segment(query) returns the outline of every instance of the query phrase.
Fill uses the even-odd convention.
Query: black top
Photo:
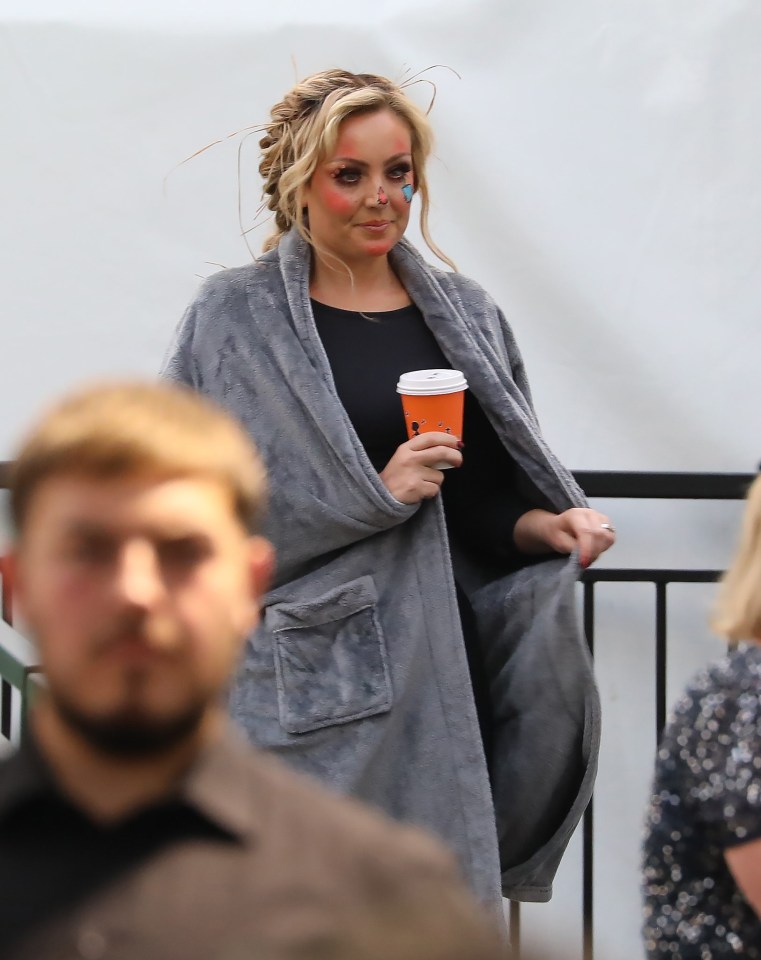
[[[147,862],[158,861],[179,847],[203,849],[218,844],[225,846],[242,842],[235,821],[218,815],[212,804],[205,808],[201,792],[195,797],[177,793],[112,825],[102,825],[91,819],[60,792],[52,774],[30,739],[17,754],[0,766],[3,779],[0,789],[0,957],[15,956],[11,948],[27,937],[54,927],[62,916],[75,916],[101,892],[142,870]],[[76,921],[70,929],[73,947],[80,935],[88,939],[88,925],[78,931]],[[98,930],[98,943],[104,934]]]
[[[365,315],[311,301],[317,328],[329,360],[338,395],[375,469],[381,471],[407,436],[401,401],[395,387],[401,373],[413,370],[452,367],[415,304],[391,311]],[[523,513],[537,505],[518,491],[519,469],[499,438],[471,390],[465,394],[463,467],[448,471],[441,489],[448,529],[464,547],[486,552],[495,558],[514,561],[517,554],[511,534],[517,520]]]
[[[736,884],[724,858],[725,849],[761,838],[761,645],[744,645],[698,675],[675,707],[659,747],[654,785],[646,822],[643,863],[644,939],[648,958],[678,957],[682,960],[732,957],[761,958],[761,921]]]

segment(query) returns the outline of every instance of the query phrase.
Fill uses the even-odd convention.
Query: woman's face
[[[388,108],[347,118],[340,126],[338,139],[332,154],[322,159],[302,195],[302,201],[308,212],[308,225],[316,246],[325,248],[349,265],[363,259],[385,256],[403,235],[407,225],[414,181],[411,152],[411,132],[406,122]]]

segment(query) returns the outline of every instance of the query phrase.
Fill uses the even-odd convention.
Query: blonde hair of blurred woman
[[[726,637],[734,644],[742,640],[761,641],[761,476],[753,482],[748,492],[738,547],[732,563],[722,579],[712,621],[712,625],[717,632]]]

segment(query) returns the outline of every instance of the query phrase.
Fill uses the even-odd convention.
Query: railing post
[[[10,741],[11,735],[12,699],[12,686],[3,678],[0,682],[0,736]]]
[[[592,798],[584,814],[583,823],[583,889],[582,893],[583,919],[583,960],[594,960],[593,902],[594,893],[593,886],[593,874],[594,864],[593,860],[594,798]],[[591,655],[594,657],[595,627],[594,581],[585,581],[583,596],[584,600],[583,613],[584,629]]]
[[[27,672],[22,697],[20,719],[20,737],[23,739],[26,735],[28,727],[30,713],[30,709],[41,690],[41,683],[43,683],[43,673],[38,667],[32,667]]]
[[[656,739],[658,743],[665,725],[666,709],[667,633],[667,583],[659,580],[656,584],[656,633],[655,638],[656,694]]]
[[[509,900],[509,934],[511,954],[510,954],[511,960],[521,960],[521,905],[519,901]]]

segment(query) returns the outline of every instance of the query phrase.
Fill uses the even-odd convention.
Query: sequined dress
[[[729,957],[761,958],[761,922],[738,888],[724,860],[723,850],[761,837],[761,645],[743,645],[698,675],[677,705],[670,718],[658,752],[653,793],[647,815],[643,855],[644,939],[648,958],[678,957],[682,960],[708,960]]]

